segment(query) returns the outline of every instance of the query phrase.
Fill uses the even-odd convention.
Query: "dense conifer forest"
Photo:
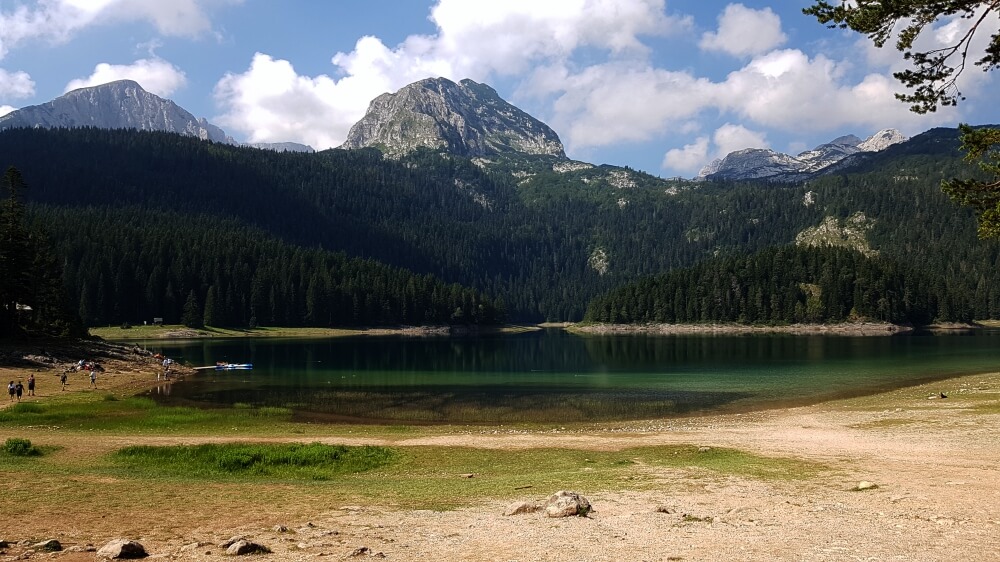
[[[670,182],[621,168],[633,181],[623,185],[605,181],[605,167],[558,172],[540,158],[530,175],[513,175],[505,168],[422,150],[400,160],[385,159],[375,150],[282,153],[210,143],[170,134],[88,129],[62,130],[23,129],[0,132],[0,163],[16,166],[30,186],[24,195],[32,225],[46,228],[63,269],[66,295],[89,325],[139,322],[155,317],[180,321],[186,306],[198,308],[201,319],[222,325],[310,325],[581,320],[590,299],[648,276],[660,275],[720,256],[746,256],[790,244],[806,229],[861,213],[869,219],[865,242],[883,261],[871,266],[896,271],[905,263],[905,279],[918,281],[937,305],[917,313],[945,320],[1000,317],[1000,279],[997,243],[977,240],[973,215],[941,194],[940,179],[977,173],[957,153],[956,130],[935,130],[834,174],[800,184]]]
[[[648,278],[615,290],[592,301],[585,316],[588,321],[610,323],[728,323],[751,324],[832,323],[854,321],[871,321],[924,326],[942,315],[954,320],[973,321],[971,301],[965,295],[940,292],[923,276],[889,260],[866,256],[852,249],[840,248],[807,248],[785,246],[766,250],[750,256],[733,256],[708,260],[695,266]]]

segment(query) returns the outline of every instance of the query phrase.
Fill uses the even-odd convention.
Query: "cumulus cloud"
[[[27,98],[35,94],[35,84],[28,74],[22,71],[12,72],[0,68],[0,100]]]
[[[16,110],[17,108],[7,105],[0,105],[0,117],[1,117]]]
[[[677,149],[670,149],[665,155],[661,167],[667,169],[689,173],[696,172],[710,160],[709,155],[709,137],[702,136],[697,138],[694,143],[685,145],[681,148]]]
[[[107,23],[127,21],[145,21],[154,26],[160,34],[193,37],[209,31],[211,27],[209,11],[223,4],[240,4],[243,0],[180,0],[160,1],[138,0],[40,0],[17,5],[13,10],[0,11],[0,59],[21,42],[32,39],[62,42],[69,40],[74,34],[87,27]]]
[[[729,4],[718,18],[718,31],[704,33],[699,44],[702,49],[710,51],[718,51],[737,56],[758,55],[771,50],[785,43],[788,37],[782,31],[780,17],[769,8],[755,10],[740,4]]]
[[[138,82],[144,89],[161,97],[168,97],[185,85],[186,81],[185,73],[170,63],[161,59],[140,59],[129,65],[114,65],[106,63],[97,64],[91,76],[70,81],[65,88],[65,92],[80,88],[94,86],[118,80],[129,79]]]
[[[716,129],[710,141],[708,136],[698,137],[694,143],[686,145],[679,149],[671,149],[665,154],[661,168],[684,173],[692,173],[697,172],[710,161],[723,157],[732,152],[749,148],[771,148],[765,133],[752,130],[738,124],[727,123]]]
[[[332,58],[335,79],[325,75],[300,77],[289,63],[258,52],[246,73],[226,75],[216,87],[216,99],[224,113],[215,120],[258,141],[298,140],[320,148],[340,145],[351,125],[362,117],[370,101],[379,94],[394,91],[417,80],[429,77],[486,81],[495,76],[511,76],[533,68],[551,66],[558,69],[580,48],[600,49],[612,58],[646,58],[649,53],[639,36],[673,34],[691,28],[691,18],[667,16],[663,0],[565,0],[558,2],[538,2],[534,0],[512,0],[500,3],[441,0],[431,9],[430,18],[439,30],[433,35],[413,35],[393,49],[374,36],[361,38],[350,53],[336,53]],[[321,119],[304,119],[299,106],[305,99]],[[263,84],[264,76],[280,82]],[[254,90],[263,87],[271,93],[264,95]],[[525,91],[538,93],[537,88],[529,87]]]
[[[227,74],[215,87],[216,100],[228,110],[214,120],[225,128],[247,132],[251,142],[299,141],[320,149],[339,145],[353,122],[351,115],[357,112],[357,105],[369,103],[364,88],[352,89],[354,84],[346,78],[338,82],[327,76],[312,78],[298,75],[290,62],[276,59],[257,52],[247,72],[240,74]]]

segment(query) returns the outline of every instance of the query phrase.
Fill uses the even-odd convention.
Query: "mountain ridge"
[[[704,166],[695,179],[701,181],[708,180],[727,181],[765,180],[785,183],[802,181],[831,170],[832,166],[858,153],[877,152],[895,144],[905,142],[908,138],[895,129],[883,129],[863,140],[854,135],[845,135],[793,156],[768,149],[750,148],[732,152],[720,159],[715,160]]]

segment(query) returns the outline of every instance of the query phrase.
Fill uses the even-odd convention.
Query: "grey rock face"
[[[0,118],[0,129],[21,127],[62,128],[92,127],[106,129],[130,129],[171,132],[217,142],[232,143],[232,139],[220,128],[201,118],[197,118],[170,100],[166,100],[146,91],[136,82],[129,80],[121,80],[101,85],[74,90],[49,102],[16,110]]]
[[[340,148],[376,147],[392,156],[399,156],[420,147],[444,150],[462,156],[485,156],[516,153],[565,157],[563,145],[554,131],[546,125],[505,101],[489,86],[466,79],[457,84],[446,78],[426,79],[404,87],[394,94],[383,94],[372,102],[365,117],[351,128],[346,141]]]

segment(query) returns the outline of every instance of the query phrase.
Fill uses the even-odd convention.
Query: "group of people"
[[[22,381],[18,380],[16,384],[12,379],[8,386],[8,390],[11,401],[20,401],[25,389]],[[29,375],[27,386],[28,396],[35,396],[35,380],[34,375]]]

